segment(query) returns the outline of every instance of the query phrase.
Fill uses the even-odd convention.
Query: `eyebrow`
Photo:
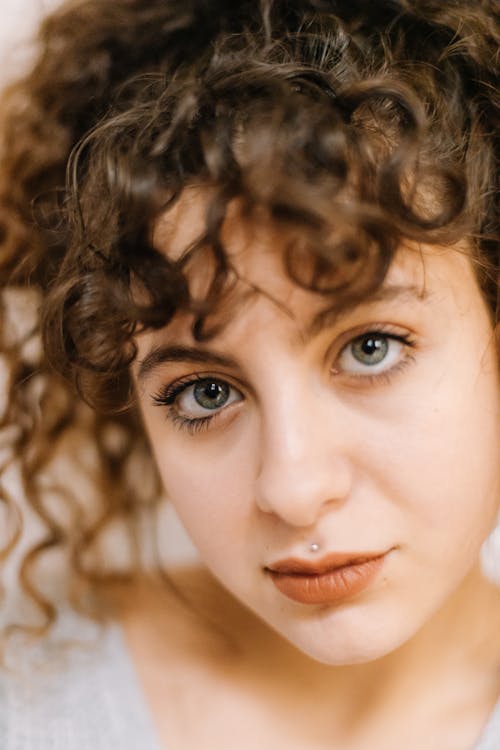
[[[231,368],[239,367],[236,358],[207,349],[203,349],[196,346],[187,346],[163,344],[153,347],[143,359],[138,362],[137,378],[139,382],[146,380],[153,370],[164,363],[179,362],[186,362]],[[408,300],[424,302],[430,295],[428,291],[413,285],[392,285],[390,286],[382,287],[360,301],[356,300],[343,306],[340,311],[332,309],[331,313],[334,321],[352,311],[381,301]],[[306,341],[319,332],[326,322],[332,323],[328,309],[318,312],[307,330],[305,336]]]
[[[152,371],[158,366],[167,362],[188,362],[233,368],[237,366],[237,362],[234,358],[211,351],[191,346],[167,345],[160,345],[153,348],[139,363],[137,374],[138,381],[145,380]]]
[[[321,311],[315,316],[307,330],[305,338],[307,340],[312,336],[317,334],[319,330],[327,323],[331,325],[344,316],[357,310],[369,307],[380,302],[388,302],[397,301],[401,303],[414,301],[421,302],[427,301],[432,295],[427,288],[409,284],[398,285],[394,284],[380,287],[372,293],[361,299],[354,298],[350,301],[345,302],[340,309],[335,307]]]

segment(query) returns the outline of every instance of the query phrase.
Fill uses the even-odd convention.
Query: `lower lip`
[[[381,556],[339,568],[316,575],[303,575],[296,573],[291,574],[269,571],[271,579],[278,590],[291,600],[305,604],[333,604],[357,595],[369,586],[379,572],[385,559],[385,554]]]

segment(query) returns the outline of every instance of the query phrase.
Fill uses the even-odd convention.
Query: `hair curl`
[[[133,403],[129,373],[135,355],[134,336],[143,329],[164,327],[180,309],[193,313],[193,335],[200,340],[213,334],[212,313],[238,281],[221,236],[229,204],[237,197],[246,216],[263,217],[281,227],[287,240],[284,261],[292,280],[340,305],[380,285],[403,239],[448,244],[469,237],[481,284],[496,321],[497,308],[498,239],[497,178],[499,101],[496,64],[500,38],[497,13],[491,0],[348,0],[99,0],[70,1],[43,22],[39,36],[40,53],[32,72],[7,90],[3,99],[0,183],[0,277],[3,312],[0,333],[4,361],[8,366],[8,401],[0,415],[0,437],[7,446],[1,455],[0,477],[17,465],[29,507],[42,522],[46,535],[23,555],[18,573],[24,589],[46,614],[46,627],[56,617],[56,606],[34,581],[34,570],[47,549],[65,549],[75,582],[95,584],[107,578],[100,567],[84,563],[106,527],[116,519],[127,520],[133,545],[137,540],[137,509],[157,507],[160,488]],[[176,260],[168,259],[154,247],[152,227],[190,186],[210,186],[204,233]],[[47,481],[56,453],[76,424],[83,424],[87,447],[92,446],[97,502],[89,518],[66,484]],[[14,338],[8,320],[9,298],[28,289],[36,294],[34,323]],[[20,542],[19,509],[3,481],[0,491],[15,528],[2,553],[5,560]],[[211,279],[204,300],[191,298],[188,270],[202,261]],[[154,480],[143,498],[126,468],[135,460],[147,460]],[[65,522],[50,504],[58,494],[73,511]],[[43,350],[33,357],[33,342],[42,337]],[[76,461],[84,472],[89,470],[77,450]]]

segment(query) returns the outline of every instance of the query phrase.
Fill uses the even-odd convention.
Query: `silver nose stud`
[[[319,549],[319,545],[316,543],[311,543],[310,546],[310,551],[313,552],[317,552]]]

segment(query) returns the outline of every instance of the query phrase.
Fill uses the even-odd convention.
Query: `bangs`
[[[339,308],[374,291],[383,281],[396,251],[404,239],[427,243],[454,243],[471,229],[471,217],[467,211],[467,182],[457,161],[450,158],[454,130],[447,148],[442,148],[446,133],[434,131],[436,116],[445,110],[445,101],[437,98],[429,67],[407,62],[396,71],[367,55],[337,16],[315,13],[296,28],[283,29],[278,42],[264,29],[243,28],[240,33],[220,33],[206,49],[170,70],[133,76],[115,90],[112,105],[105,117],[77,146],[70,161],[67,212],[70,224],[70,246],[62,265],[59,284],[48,303],[44,326],[46,346],[54,361],[65,362],[66,374],[75,377],[81,394],[95,407],[98,381],[108,381],[107,395],[125,394],[116,382],[126,382],[135,353],[134,336],[141,330],[166,326],[177,312],[187,311],[194,316],[193,335],[200,339],[214,334],[207,321],[232,291],[237,275],[228,255],[222,232],[230,205],[237,201],[246,222],[266,222],[279,229],[284,241],[284,263],[287,274],[299,286],[329,297],[329,304]],[[161,216],[173,210],[187,188],[205,189],[210,196],[206,206],[203,230],[174,260],[154,247],[154,229]],[[186,272],[197,264],[209,278],[204,299],[192,299]],[[131,286],[141,289],[141,305],[137,304]],[[64,331],[63,341],[53,332]]]

